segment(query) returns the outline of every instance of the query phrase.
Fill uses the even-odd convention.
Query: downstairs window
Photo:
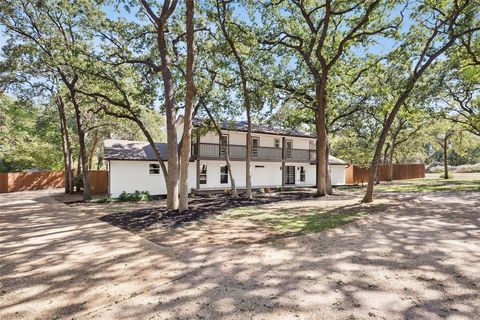
[[[305,168],[304,166],[300,166],[300,180],[301,182],[305,182]]]
[[[199,184],[206,184],[207,182],[207,167],[206,165],[202,165],[199,175]]]
[[[228,166],[221,166],[220,169],[220,183],[224,184],[228,183]]]

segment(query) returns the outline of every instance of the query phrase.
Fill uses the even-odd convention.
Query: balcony
[[[272,161],[311,162],[316,162],[316,154],[315,150],[286,148],[286,149],[270,147],[252,147],[252,161]],[[246,146],[242,145],[228,145],[227,150],[219,144],[205,143],[200,143],[197,145],[192,145],[192,152],[194,157],[199,156],[196,158],[203,160],[213,160],[224,159],[224,152],[228,150],[231,161],[246,160]]]

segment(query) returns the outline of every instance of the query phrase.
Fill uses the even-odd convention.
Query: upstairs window
[[[274,139],[274,147],[276,148],[280,148],[281,147],[280,144],[280,139]]]
[[[221,157],[224,156],[225,156],[225,152],[228,150],[229,142],[229,135],[223,133],[221,137],[219,137],[219,153]]]
[[[149,164],[149,174],[160,174],[160,165],[158,164]]]
[[[252,156],[253,158],[257,158],[259,155],[259,149],[258,149],[260,145],[260,139],[258,137],[254,137],[253,139],[252,137]]]
[[[207,165],[202,165],[201,170],[200,168],[199,179],[199,184],[206,184],[207,182]]]
[[[221,166],[220,169],[220,183],[224,184],[228,183],[228,166]]]

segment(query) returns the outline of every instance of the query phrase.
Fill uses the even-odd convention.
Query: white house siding
[[[162,172],[160,168],[160,174],[149,174],[149,164],[154,164],[159,162],[151,161],[132,161],[110,160],[110,194],[112,197],[116,197],[122,193],[123,191],[131,193],[137,191],[147,191],[153,195],[165,195],[167,192],[165,180]],[[189,166],[189,187],[191,188],[195,186],[195,163],[191,162]],[[165,164],[167,166],[166,161]]]
[[[252,187],[273,187],[282,186],[282,166],[281,162],[261,162],[253,161],[251,167],[252,183]],[[230,188],[230,180],[225,184],[220,183],[220,171],[221,166],[225,166],[225,161],[209,160],[201,160],[200,162],[201,166],[206,165],[207,167],[207,184],[200,184],[200,189],[226,189]],[[315,185],[315,166],[308,163],[286,163],[286,166],[295,166],[295,185],[287,185],[290,186],[311,186]],[[240,188],[244,188],[246,184],[245,162],[241,161],[231,161],[232,173],[235,179],[236,186]],[[300,166],[305,167],[305,181],[300,181]]]
[[[337,186],[341,185],[345,185],[346,171],[346,165],[331,165],[329,166],[330,170],[332,185]]]

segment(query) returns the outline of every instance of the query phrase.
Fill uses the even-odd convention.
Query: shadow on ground
[[[204,238],[189,238],[180,247],[164,247],[144,240],[134,235],[74,210],[31,196],[13,198],[3,197],[1,210],[2,226],[0,235],[2,296],[0,304],[2,318],[42,318],[67,317],[103,319],[107,318],[254,319],[300,318],[313,319],[363,319],[367,318],[392,319],[476,319],[480,311],[480,276],[478,269],[480,258],[480,193],[466,193],[442,193],[415,195],[386,196],[397,203],[381,214],[369,216],[335,230],[307,236],[288,238],[270,242],[247,244],[232,243],[210,246]],[[300,200],[298,206],[310,206]]]

